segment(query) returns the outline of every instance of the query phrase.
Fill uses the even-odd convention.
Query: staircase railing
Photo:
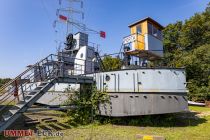
[[[39,84],[38,83],[56,78],[57,77],[68,76],[65,74],[65,70],[70,68],[66,68],[67,65],[72,66],[71,71],[72,69],[72,73],[69,75],[80,75],[84,74],[84,71],[86,62],[82,63],[85,65],[62,61],[66,59],[65,58],[64,56],[54,55],[56,54],[50,54],[50,55],[33,65],[16,77],[4,85],[0,88],[0,112],[4,110],[10,106],[8,105],[12,105],[15,104],[16,99],[18,103],[19,100],[25,100],[25,97],[29,91],[31,91],[36,88]],[[86,61],[88,60],[78,59],[77,60],[82,61]],[[91,66],[92,68],[93,62],[90,62]],[[70,59],[75,59],[76,60],[76,58],[72,58]]]
[[[50,62],[54,62],[55,56],[52,54],[50,54],[50,55],[38,62],[32,66],[31,66],[26,70],[15,78],[10,81],[3,86],[1,87],[0,92],[0,111],[4,110],[9,105],[13,105],[16,99],[19,100],[20,100],[22,94],[22,99],[25,100],[24,97],[24,92],[28,89],[33,87],[33,89],[37,87],[37,82],[40,82],[51,78],[51,75],[54,75],[54,71],[57,69],[54,69],[56,63],[52,63],[51,65],[47,64]]]

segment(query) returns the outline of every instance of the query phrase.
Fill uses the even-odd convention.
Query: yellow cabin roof
[[[159,27],[161,30],[165,28],[159,23],[153,19],[149,17],[146,17],[146,18],[139,20],[129,25],[128,27],[130,27],[130,28],[136,25],[145,21],[149,21]]]

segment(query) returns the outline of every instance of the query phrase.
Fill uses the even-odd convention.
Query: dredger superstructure
[[[100,111],[99,115],[115,117],[137,116],[144,115],[160,114],[182,112],[188,110],[185,68],[171,68],[160,65],[158,66],[150,66],[157,61],[161,60],[163,56],[162,29],[165,28],[152,18],[148,17],[129,25],[130,31],[130,35],[126,36],[122,41],[122,50],[118,55],[118,57],[124,65],[120,69],[111,71],[105,71],[102,58],[97,51],[96,46],[90,45],[89,37],[86,27],[61,15],[58,16],[64,20],[66,20],[67,24],[74,25],[82,28],[82,30],[76,33],[68,33],[64,44],[64,48],[59,50],[56,54],[51,54],[33,65],[31,65],[22,73],[0,88],[0,101],[1,107],[0,109],[3,113],[0,124],[0,131],[5,130],[9,126],[19,117],[30,108],[33,104],[37,103],[50,106],[54,106],[62,104],[68,97],[63,92],[69,85],[79,89],[84,86],[96,85],[98,91],[106,91],[110,97],[110,102],[108,103],[99,104]],[[106,33],[102,32],[98,32],[104,37]],[[76,10],[71,9],[71,12]],[[83,2],[79,0],[76,2]],[[75,12],[80,13],[80,11]]]

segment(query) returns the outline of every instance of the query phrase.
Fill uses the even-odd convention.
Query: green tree
[[[114,58],[110,56],[105,56],[103,60],[102,60],[106,71],[115,70],[120,69],[122,65],[121,59],[119,58]]]
[[[164,49],[164,57],[165,57],[164,59],[168,65],[172,65],[170,63],[174,58],[175,55],[177,51],[180,46],[179,39],[181,32],[180,32],[182,28],[182,23],[183,22],[179,21],[174,24],[169,24],[163,31],[163,35],[164,41],[163,39]]]
[[[180,45],[185,48],[183,49],[190,50],[194,49],[204,44],[209,44],[210,42],[210,33],[209,35],[210,27],[210,13],[206,12],[205,12],[201,14],[197,13],[188,20],[186,20],[184,25],[183,26],[181,31],[181,35],[179,39]]]
[[[1,79],[0,77],[0,87],[4,85],[6,83],[12,79],[9,78]]]
[[[179,21],[174,24],[169,24],[163,31],[164,35],[164,39],[163,41],[165,53],[164,57],[166,62],[168,66],[185,67],[186,71],[187,81],[189,82],[188,86],[189,92],[189,98],[193,100],[209,100],[210,98],[210,41],[210,2],[205,11],[201,13],[197,13],[193,16],[184,22]]]
[[[187,73],[187,80],[189,83],[188,87],[191,95],[189,97],[192,99],[196,99],[196,97],[198,97],[200,101],[201,100],[209,99],[210,96],[208,94],[210,93],[209,88],[210,90],[209,84],[210,86],[210,44],[206,44],[208,45],[203,45],[197,48],[192,51],[190,51],[187,53],[181,53],[178,57],[180,58],[175,58],[174,62],[177,67],[182,67],[183,65],[186,69]]]

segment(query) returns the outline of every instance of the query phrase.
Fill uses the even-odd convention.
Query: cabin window
[[[83,58],[83,53],[81,53],[80,56],[80,58]]]
[[[148,33],[152,35],[152,24],[148,23]]]
[[[158,36],[157,33],[158,35],[157,31],[158,32],[157,28],[153,26],[153,35],[157,37]]]
[[[158,30],[157,35],[157,36],[161,41],[162,39],[162,31]]]
[[[162,40],[162,31],[160,30],[150,23],[148,23],[148,34],[152,35],[156,37],[161,40]]]
[[[142,28],[141,24],[136,27],[137,33],[138,34],[142,34]]]

